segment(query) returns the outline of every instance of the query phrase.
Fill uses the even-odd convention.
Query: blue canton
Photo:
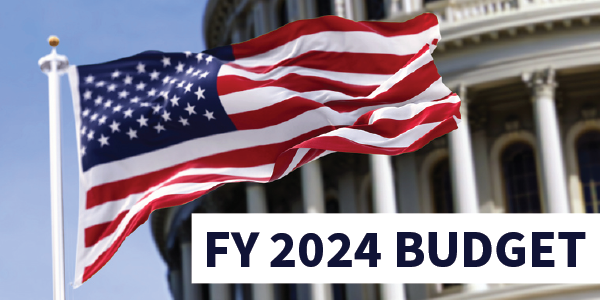
[[[206,53],[165,53],[152,51],[106,63],[78,67],[81,115],[80,140],[80,152],[83,171],[97,165],[157,150],[192,139],[237,130],[225,112],[217,93],[217,75],[222,64],[220,60]]]

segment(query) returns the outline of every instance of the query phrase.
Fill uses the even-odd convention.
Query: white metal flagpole
[[[59,39],[55,36],[49,37],[49,43],[52,48],[51,53],[41,58],[38,63],[42,71],[48,76],[49,88],[49,114],[50,160],[51,205],[52,254],[53,264],[53,300],[65,300],[64,251],[63,209],[62,190],[61,149],[60,101],[60,83],[59,78],[65,71],[68,66],[68,61],[65,56],[57,54],[56,47],[59,43]]]

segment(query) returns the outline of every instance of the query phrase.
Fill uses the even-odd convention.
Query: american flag
[[[77,257],[74,287],[79,286],[106,264],[129,234],[147,220],[153,210],[189,202],[228,182],[267,182],[279,179],[304,164],[335,151],[394,155],[419,149],[431,140],[458,127],[460,99],[443,84],[431,56],[440,36],[436,15],[425,14],[403,23],[357,22],[333,16],[297,21],[250,41],[196,53],[175,53],[147,52],[106,63],[69,68],[69,77],[73,93],[80,160],[80,210]]]

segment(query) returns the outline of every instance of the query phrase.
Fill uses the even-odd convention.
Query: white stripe
[[[409,130],[408,130],[394,138],[388,138],[372,133],[361,130],[349,128],[341,128],[322,135],[320,136],[335,136],[345,138],[352,141],[360,141],[360,144],[379,147],[398,148],[404,148],[409,146],[440,124],[442,122],[432,122],[434,123],[421,124],[416,126]]]
[[[331,71],[308,68],[299,66],[284,66],[276,68],[266,73],[262,74],[255,73],[233,67],[229,65],[225,64],[219,70],[218,76],[234,75],[246,78],[255,81],[276,80],[289,74],[295,74],[305,76],[321,77],[336,81],[343,82],[349,84],[368,86],[379,85],[391,77],[391,74],[377,74],[355,73]]]
[[[142,193],[133,194],[123,199],[107,202],[93,207],[82,212],[81,224],[86,228],[95,225],[111,221],[120,213],[129,209],[138,201],[147,195],[162,187],[167,185],[174,180],[183,176],[215,174],[220,175],[225,175],[246,177],[253,178],[255,182],[266,182],[269,180],[262,180],[262,178],[270,178],[273,172],[274,164],[261,165],[261,166],[245,168],[195,168],[182,171],[168,179]]]
[[[385,107],[377,110],[372,114],[368,124],[373,124],[377,120],[382,119],[403,120],[407,120],[412,118],[421,112],[425,109],[429,107],[441,104],[450,103],[456,103],[460,102],[460,98],[455,95],[448,98],[448,99],[432,102],[409,103],[401,107]]]
[[[235,60],[235,63],[246,67],[267,66],[274,65],[286,59],[295,57],[307,52],[312,51],[344,52],[357,53],[391,54],[396,55],[409,55],[418,52],[425,44],[429,44],[435,39],[440,39],[440,34],[438,25],[417,34],[386,37],[373,32],[349,31],[351,32],[335,31],[326,31],[302,36],[283,45],[261,54],[250,57]]]
[[[301,161],[309,150],[310,149],[305,148],[301,148],[303,149],[297,149],[295,155],[285,171],[280,178],[285,176],[294,170],[296,167]]]
[[[297,92],[281,87],[268,86],[266,87],[261,87],[220,96],[221,102],[225,110],[228,114],[232,114],[256,110],[265,107],[296,97],[300,97],[322,103],[324,103],[335,100],[343,100],[372,99],[388,90],[414,72],[434,60],[429,52],[425,52],[406,66],[382,82],[378,88],[366,97],[353,97],[343,93],[329,90],[324,90],[304,92]]]

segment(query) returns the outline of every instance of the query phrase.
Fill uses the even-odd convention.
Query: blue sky
[[[30,0],[26,1],[3,1],[0,5],[0,31],[4,43],[0,49],[3,60],[0,76],[0,187],[2,194],[0,201],[0,299],[52,299],[52,284],[48,119],[48,94],[47,77],[39,70],[37,60],[51,51],[46,39],[53,34],[62,40],[57,49],[59,53],[67,56],[71,64],[79,65],[97,63],[132,55],[147,50],[200,52],[205,49],[202,33],[202,20],[206,0],[172,0],[116,1]],[[144,224],[128,238],[110,262],[83,286],[75,290],[67,287],[67,299],[170,299],[166,277],[166,266],[160,257],[153,242],[148,224]],[[71,97],[66,76],[61,79],[62,121],[63,187],[65,220],[66,283],[73,281],[78,209],[78,191],[76,137]]]

